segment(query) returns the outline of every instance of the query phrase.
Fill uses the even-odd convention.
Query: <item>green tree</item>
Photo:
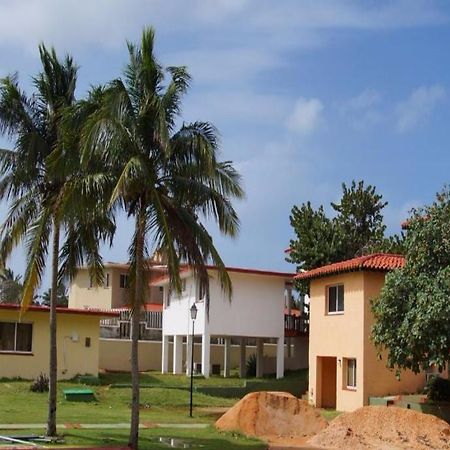
[[[331,203],[332,208],[337,212],[335,219],[337,235],[340,241],[337,246],[337,257],[341,260],[353,258],[354,256],[364,254],[366,249],[383,241],[386,227],[383,222],[382,210],[387,206],[387,202],[382,202],[382,195],[376,193],[376,187],[369,185],[366,188],[362,180],[357,183],[353,180],[349,188],[342,182],[343,195],[340,203]]]
[[[101,208],[87,210],[94,200],[80,186],[83,175],[80,163],[80,156],[76,138],[77,132],[66,127],[64,118],[68,109],[75,104],[75,88],[77,76],[77,68],[69,55],[62,62],[58,59],[54,50],[41,45],[39,48],[42,70],[33,80],[35,91],[31,97],[19,88],[17,76],[9,76],[0,80],[0,133],[10,138],[14,146],[13,150],[0,150],[0,198],[8,200],[10,207],[5,221],[0,231],[0,262],[4,265],[14,248],[24,242],[27,250],[27,264],[21,302],[23,310],[30,305],[40,284],[45,269],[49,248],[51,253],[51,272],[49,368],[49,391],[47,435],[56,436],[57,357],[56,326],[57,287],[62,278],[74,276],[77,266],[86,256],[93,275],[101,283],[103,266],[97,248],[104,229],[89,225],[100,214]]]
[[[369,185],[365,187],[363,181],[357,182],[353,181],[349,187],[342,183],[342,197],[339,203],[331,203],[331,207],[337,214],[332,218],[327,217],[322,206],[315,210],[311,207],[310,201],[298,207],[294,206],[291,213],[290,221],[297,238],[290,241],[290,253],[287,260],[297,265],[298,270],[308,270],[328,264],[348,259],[364,254],[380,251],[390,252],[388,251],[402,252],[402,236],[385,237],[385,228],[382,212],[387,203],[382,201],[382,195],[376,193],[376,187]]]
[[[165,71],[154,56],[154,29],[145,29],[139,46],[128,43],[129,59],[123,78],[112,81],[103,92],[101,106],[89,120],[83,135],[85,147],[89,154],[91,148],[102,158],[104,168],[115,183],[109,201],[112,208],[122,207],[135,223],[134,235],[129,248],[130,260],[130,300],[132,311],[132,349],[131,358],[132,380],[132,404],[129,446],[138,448],[139,400],[138,345],[139,311],[144,299],[146,260],[151,251],[162,251],[167,259],[169,274],[173,290],[180,291],[179,265],[181,260],[191,265],[206,293],[206,301],[209,306],[209,284],[205,263],[209,258],[216,265],[223,289],[231,295],[231,283],[222,261],[201,219],[213,220],[217,222],[222,233],[234,236],[238,229],[238,217],[231,204],[231,198],[240,198],[243,194],[240,184],[240,178],[230,162],[218,162],[218,143],[216,130],[208,122],[183,123],[180,129],[176,129],[181,110],[181,100],[188,88],[190,77],[185,67],[168,67]],[[163,85],[167,73],[169,82]],[[110,191],[105,184],[105,193]]]
[[[68,307],[68,301],[67,288],[64,282],[60,281],[57,288],[57,307]],[[50,306],[51,298],[51,288],[48,288],[40,297],[40,301],[42,305],[46,306]]]
[[[371,335],[380,352],[387,350],[387,365],[392,368],[410,369],[417,372],[434,364],[442,370],[449,361],[450,337],[450,239],[450,191],[446,189],[439,193],[434,204],[413,211],[408,223],[408,229],[404,244],[405,249],[406,263],[404,268],[387,274],[385,284],[378,298],[374,300],[372,305],[375,321]]]
[[[0,274],[0,303],[16,304],[20,303],[23,286],[21,281],[22,279],[21,275],[15,275],[13,271],[9,268],[5,268]]]

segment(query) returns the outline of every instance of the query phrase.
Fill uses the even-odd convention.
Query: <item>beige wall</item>
[[[364,310],[363,295],[363,276],[361,272],[356,272],[318,279],[311,282],[310,295],[310,337],[309,360],[309,395],[312,402],[318,406],[322,406],[322,386],[326,394],[333,388],[337,392],[336,405],[337,410],[351,410],[363,405],[363,389],[349,390],[345,388],[344,358],[356,358],[358,362],[363,361],[363,314]],[[344,314],[330,315],[326,314],[326,290],[329,285],[344,284]],[[336,377],[329,380],[325,377],[326,369],[322,374],[319,357],[336,357]],[[360,367],[357,373],[357,386],[363,386],[363,372]],[[328,386],[331,382],[332,386]]]
[[[384,284],[385,274],[378,272],[364,272],[364,279],[365,312],[364,321],[364,367],[365,371],[364,380],[364,392],[366,400],[371,396],[383,396],[397,394],[416,393],[424,387],[425,383],[425,373],[416,375],[411,371],[401,371],[399,380],[394,372],[386,368],[386,355],[382,355],[382,360],[378,358],[377,351],[370,338],[371,328],[373,324],[373,316],[371,312],[371,302],[380,292]]]
[[[358,271],[312,280],[310,291],[310,338],[309,361],[309,396],[312,403],[318,406],[322,405],[324,395],[329,396],[332,390],[336,390],[336,409],[342,411],[350,411],[367,404],[369,396],[416,392],[424,383],[424,374],[416,376],[409,371],[402,373],[400,381],[396,381],[395,374],[385,367],[385,361],[378,361],[376,349],[370,340],[370,332],[373,321],[369,301],[378,294],[384,283],[384,272],[366,272]],[[344,313],[335,315],[326,313],[327,287],[336,284],[344,284]],[[357,362],[356,390],[346,388],[346,362],[347,358],[355,358]],[[331,360],[320,359],[326,357],[336,358],[336,377],[326,376]]]
[[[99,347],[99,316],[92,316],[76,314],[58,314],[57,322],[58,368],[58,379],[69,379],[79,374],[98,375]],[[49,354],[49,316],[48,312],[29,311],[22,316],[21,322],[33,324],[32,354],[24,354],[0,352],[0,377],[10,378],[19,377],[25,379],[33,379],[42,372],[48,374]],[[0,321],[15,322],[19,320],[19,311],[0,310]],[[88,336],[90,340],[90,347],[85,346],[85,340]]]
[[[127,269],[113,266],[105,266],[105,279],[109,273],[109,287],[102,286],[89,288],[90,277],[87,268],[80,269],[71,284],[69,291],[69,308],[95,308],[104,309],[119,308],[128,306],[128,290],[120,287],[120,274],[127,274]],[[162,294],[158,287],[149,287],[147,294],[147,302],[158,303],[162,304]]]
[[[100,339],[100,354],[99,365],[100,369],[115,371],[130,371],[131,342],[129,340],[111,339]],[[156,370],[161,371],[161,342],[155,341],[139,341],[139,367],[141,371]],[[298,346],[294,349],[292,361],[287,363],[287,368],[299,368],[298,359],[300,364],[305,363],[305,351],[303,347],[307,346],[307,339],[304,338],[298,341]],[[267,372],[275,373],[275,367],[274,363],[276,354],[276,344],[264,344],[264,354],[265,358],[264,365]],[[211,364],[220,364],[223,370],[224,352],[224,347],[221,345],[212,344],[210,349],[211,353]],[[236,369],[239,365],[240,346],[231,345],[231,367]],[[194,362],[201,362],[201,343],[195,343]],[[172,371],[173,346],[170,342],[169,347],[169,371]],[[255,346],[247,346],[246,354],[246,358],[255,353]],[[186,352],[186,346],[184,343],[183,356],[183,364],[185,364]]]

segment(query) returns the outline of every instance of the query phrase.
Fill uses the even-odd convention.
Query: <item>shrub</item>
[[[425,391],[429,400],[438,401],[450,401],[450,380],[438,376],[431,378],[428,382],[426,386]]]
[[[30,386],[30,390],[34,392],[47,392],[49,389],[49,379],[46,374],[40,373],[36,379],[34,380]]]
[[[255,354],[251,354],[246,363],[246,377],[256,377],[256,356]]]

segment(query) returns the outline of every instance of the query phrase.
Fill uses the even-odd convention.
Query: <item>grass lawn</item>
[[[142,373],[141,383],[153,387],[142,387],[141,392],[141,423],[206,423],[212,425],[219,415],[217,408],[234,406],[238,398],[226,398],[194,392],[194,415],[192,419],[188,417],[189,395],[189,378],[184,376],[164,375],[154,372]],[[105,374],[100,376],[100,385],[88,387],[95,391],[96,402],[87,403],[65,401],[63,390],[69,388],[83,388],[76,382],[59,382],[58,387],[58,404],[57,417],[58,423],[109,424],[129,422],[131,389],[127,387],[115,388],[114,384],[126,385],[130,383],[130,374]],[[27,423],[34,424],[47,422],[47,393],[34,393],[29,390],[30,381],[12,380],[1,380],[0,385],[0,423]],[[157,442],[159,437],[192,438],[209,449],[265,449],[265,445],[258,441],[227,433],[219,433],[212,426],[202,430],[164,429],[141,429],[142,448],[167,448],[167,444]],[[86,430],[62,430],[68,445],[124,445],[127,441],[127,430]],[[212,377],[208,379],[196,378],[194,382],[196,386],[223,386],[236,387],[243,386],[244,380],[234,377],[226,379],[219,377]],[[290,373],[287,378],[293,382],[304,382],[306,371]],[[260,379],[260,384],[271,383],[278,383],[272,378]],[[21,430],[19,434],[25,434],[33,430]],[[13,434],[9,431],[4,434]]]

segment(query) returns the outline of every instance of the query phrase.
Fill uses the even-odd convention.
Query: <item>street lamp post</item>
[[[189,416],[192,417],[193,403],[193,380],[194,358],[194,326],[197,315],[197,308],[195,304],[195,303],[191,306],[190,311],[190,313],[192,321],[192,331],[191,354],[191,364],[190,375],[191,379],[190,390],[190,411]]]

